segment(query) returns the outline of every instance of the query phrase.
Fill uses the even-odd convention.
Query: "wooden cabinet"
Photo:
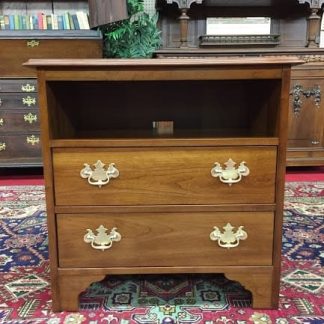
[[[1,166],[8,166],[12,167],[19,166],[36,166],[40,165],[40,154],[41,156],[40,143],[39,116],[38,106],[37,87],[36,79],[22,79],[0,78],[0,162]]]
[[[238,281],[253,293],[253,308],[275,308],[278,304],[280,273],[281,233],[289,96],[290,66],[302,62],[295,58],[274,58],[191,59],[73,60],[30,60],[25,66],[37,68],[41,111],[41,122],[44,157],[53,305],[54,311],[78,309],[78,296],[91,282],[98,281],[111,274],[186,273],[223,273],[229,278]],[[156,127],[166,121],[169,127],[159,132]]]
[[[0,144],[0,167],[18,167],[41,166],[42,162],[40,146],[38,98],[35,71],[21,65],[30,58],[102,58],[102,37],[97,31],[87,30],[14,30],[0,29],[0,36]],[[87,10],[87,1],[0,1],[0,16],[11,15],[32,15],[42,12],[46,14],[73,12],[77,10]]]
[[[322,63],[308,63],[295,68],[292,72],[291,91],[291,98],[289,114],[288,149],[288,165],[324,165],[324,106],[322,94],[324,87],[324,67]]]
[[[293,67],[290,93],[291,97],[287,127],[289,128],[288,139],[287,166],[319,166],[324,165],[324,109],[321,98],[321,93],[323,89],[324,53],[323,48],[319,48],[320,34],[320,24],[323,1],[299,0],[265,1],[261,0],[241,1],[211,0],[206,1],[196,0],[190,1],[168,0],[157,0],[156,2],[159,13],[159,22],[162,33],[162,48],[156,51],[156,57],[185,57],[254,56],[267,56],[296,55],[306,62],[303,66]],[[263,43],[254,35],[243,37],[225,35],[207,35],[206,18],[217,17],[257,17],[271,17],[270,39],[275,36],[276,42]]]

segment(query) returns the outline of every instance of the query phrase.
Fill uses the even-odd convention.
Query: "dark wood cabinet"
[[[262,1],[256,0],[247,1],[207,0],[180,1],[176,0],[157,0],[156,5],[160,15],[159,22],[162,31],[163,45],[156,53],[156,57],[190,57],[249,56],[267,56],[296,55],[306,63],[292,68],[288,130],[287,166],[317,166],[324,165],[324,107],[321,96],[324,84],[324,49],[319,48],[320,34],[320,23],[323,1],[301,0]],[[243,38],[223,36],[218,38],[212,35],[206,35],[206,19],[210,17],[255,17],[258,16],[271,17],[271,34],[274,38],[268,43],[257,44],[255,37]]]
[[[0,167],[37,167],[42,165],[40,136],[38,94],[35,70],[24,67],[23,63],[30,58],[102,58],[102,37],[99,32],[91,30],[6,30],[0,29],[0,36],[0,156]],[[80,10],[87,10],[87,1],[32,1],[0,1],[0,15],[13,14],[25,14],[43,11],[48,13]]]

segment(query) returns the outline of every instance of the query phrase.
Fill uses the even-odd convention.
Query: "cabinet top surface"
[[[175,67],[180,66],[226,66],[230,65],[234,66],[255,65],[295,65],[304,63],[304,61],[294,56],[278,56],[276,57],[230,57],[200,58],[165,58],[143,59],[31,59],[24,63],[25,66],[43,68],[49,68],[51,69],[55,67],[62,68],[95,68],[99,67],[103,68],[116,67],[152,67],[173,66]]]

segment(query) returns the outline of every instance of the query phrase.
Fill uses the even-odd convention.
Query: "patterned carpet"
[[[278,324],[295,323],[324,324],[323,268],[324,216],[324,182],[310,182],[306,183],[288,182],[286,186],[282,273],[279,310],[254,310],[250,308],[250,294],[237,283],[228,281],[221,275],[130,276],[112,276],[102,282],[93,284],[80,296],[80,313],[52,313],[49,283],[49,272],[47,248],[47,234],[44,195],[44,186],[0,186],[0,323],[13,324],[27,323],[70,324],[84,323],[89,324],[114,323],[127,324],[154,324],[189,323],[214,324],[218,323],[237,324],[253,323],[258,324],[274,323]]]

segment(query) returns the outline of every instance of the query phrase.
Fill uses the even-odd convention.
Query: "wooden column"
[[[189,10],[192,3],[194,3],[201,4],[203,0],[166,0],[168,4],[176,3],[178,6],[180,10],[181,14],[178,19],[179,19],[180,25],[180,48],[187,48],[188,46],[188,22],[190,18],[188,15],[188,10]]]
[[[319,13],[324,2],[324,0],[298,0],[300,4],[307,3],[309,4],[311,10],[311,14],[308,18],[308,36],[307,47],[314,48],[319,47],[320,26],[321,22],[321,18],[319,14]]]

